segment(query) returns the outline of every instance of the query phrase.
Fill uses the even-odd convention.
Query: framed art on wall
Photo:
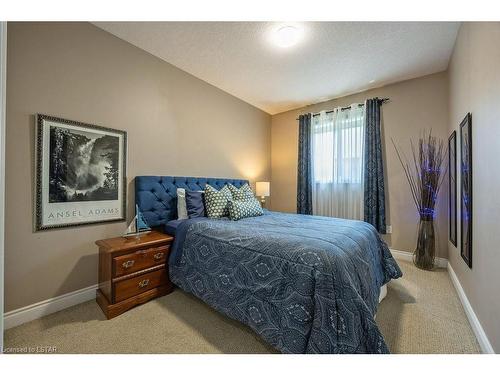
[[[460,195],[461,203],[461,228],[461,256],[469,267],[472,268],[472,204],[473,200],[472,189],[472,142],[471,115],[469,112],[461,123],[460,126],[461,153],[460,163],[461,191]]]
[[[103,222],[120,221],[125,220],[126,190],[126,160],[127,132],[45,115],[36,114],[36,196],[35,229],[40,230]]]
[[[448,140],[448,159],[449,181],[449,238],[450,242],[452,242],[454,246],[457,246],[457,189],[456,172],[457,168],[456,141],[456,131],[453,131]]]

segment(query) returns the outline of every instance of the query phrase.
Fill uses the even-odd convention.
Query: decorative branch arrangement
[[[444,163],[447,153],[444,141],[433,136],[431,130],[428,134],[424,133],[418,140],[417,148],[410,139],[412,159],[410,160],[399,150],[392,138],[391,139],[408,181],[414,202],[420,217],[420,221],[417,246],[414,255],[414,263],[417,267],[428,270],[434,268],[435,252],[435,239],[433,222],[437,197],[440,189],[443,182],[446,170],[443,170]]]
[[[410,140],[412,157],[411,163],[408,159],[398,148],[392,138],[391,139],[400,162],[403,168],[410,187],[413,199],[420,217],[425,220],[432,220],[433,218],[436,200],[446,172],[443,168],[447,152],[444,141],[432,136],[432,129],[427,136],[426,131],[418,140],[418,150],[415,146],[412,140]]]

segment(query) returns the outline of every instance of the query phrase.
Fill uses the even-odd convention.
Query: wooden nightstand
[[[159,232],[152,232],[142,235],[138,238],[132,237],[119,237],[95,241],[99,248],[99,288],[97,292],[96,300],[108,319],[115,317],[137,305],[157,297],[170,293],[174,287],[168,276],[168,257],[173,237]]]

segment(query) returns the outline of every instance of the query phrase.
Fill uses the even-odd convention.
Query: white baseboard
[[[480,346],[482,352],[486,354],[495,354],[494,350],[475,313],[459,281],[459,280],[449,262],[447,267],[450,277],[455,288],[459,296],[461,302],[463,306],[467,317]]]
[[[392,254],[395,259],[398,259],[411,262],[413,261],[413,253],[408,252],[394,249],[390,249],[390,250]],[[448,263],[448,259],[436,257],[435,259],[436,263],[437,268],[447,268]]]
[[[95,299],[98,285],[94,285],[89,287],[52,298],[34,304],[11,311],[4,314],[4,329],[8,329],[22,324],[42,317],[67,308],[90,300]]]

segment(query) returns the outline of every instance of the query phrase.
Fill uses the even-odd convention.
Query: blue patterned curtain
[[[386,234],[385,199],[384,178],[382,148],[380,116],[380,108],[383,102],[378,98],[366,100],[366,107],[365,145],[365,165],[364,188],[364,220],[372,225],[382,234]]]
[[[312,165],[311,142],[311,113],[299,116],[299,131],[298,154],[297,192],[297,213],[312,215]]]

